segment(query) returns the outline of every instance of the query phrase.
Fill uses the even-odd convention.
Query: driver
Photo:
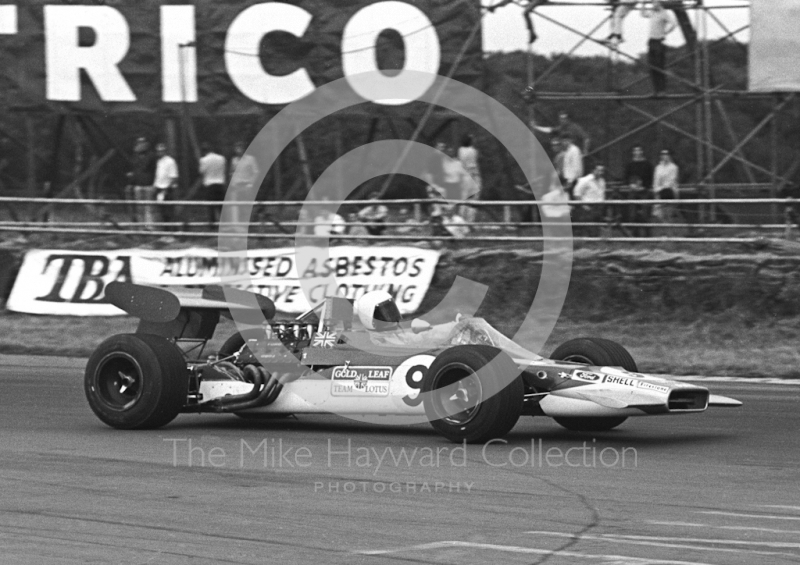
[[[368,330],[382,332],[400,329],[399,322],[403,319],[391,294],[382,290],[377,290],[366,293],[356,300],[354,307],[355,312],[363,325]]]

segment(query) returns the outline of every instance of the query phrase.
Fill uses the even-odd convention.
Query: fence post
[[[413,207],[414,218],[416,222],[421,223],[422,221],[422,207],[420,203],[415,203],[414,202]]]
[[[511,209],[510,205],[504,205],[503,208],[503,213],[504,223],[508,224],[512,224],[511,213]]]

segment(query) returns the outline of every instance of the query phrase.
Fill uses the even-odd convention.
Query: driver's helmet
[[[397,327],[397,323],[401,321],[402,317],[392,295],[385,291],[377,290],[366,293],[355,301],[354,309],[364,327],[370,330],[383,331]]]

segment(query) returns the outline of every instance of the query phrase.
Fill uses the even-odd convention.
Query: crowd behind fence
[[[610,200],[591,202],[573,200],[547,204],[534,200],[483,201],[476,200],[460,201],[430,199],[380,200],[379,204],[390,210],[385,219],[375,222],[357,218],[357,211],[376,204],[375,200],[343,201],[279,201],[227,202],[226,207],[252,207],[250,219],[218,223],[206,221],[208,207],[221,206],[219,201],[185,201],[0,197],[0,233],[157,237],[182,238],[188,239],[247,236],[257,240],[288,240],[300,235],[313,235],[320,226],[332,228],[324,234],[341,241],[368,239],[378,241],[462,240],[467,241],[542,241],[565,238],[562,231],[555,237],[548,235],[546,227],[570,223],[573,239],[579,241],[615,241],[736,242],[755,241],[765,237],[793,239],[798,228],[800,201],[790,198],[696,198],[689,200]],[[709,210],[726,206],[755,207],[773,211],[762,216],[764,221],[709,222]],[[336,226],[297,214],[304,207],[326,206],[340,209],[344,221]],[[171,221],[157,221],[146,224],[136,219],[135,208],[145,205],[172,209]],[[478,212],[468,221],[448,222],[448,214],[431,215],[432,205],[451,210],[467,207]],[[567,212],[551,219],[541,212],[547,205]],[[645,220],[624,212],[632,207],[649,210]],[[586,209],[601,210],[591,215],[592,221],[582,221],[578,211]],[[656,208],[673,212],[655,217],[651,213]],[[378,234],[368,228],[380,227]]]

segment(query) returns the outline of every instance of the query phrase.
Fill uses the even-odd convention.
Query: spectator
[[[660,154],[660,160],[655,169],[653,189],[655,198],[665,200],[677,199],[678,193],[679,167],[672,161],[669,149],[663,149]],[[657,205],[654,211],[654,215],[662,220],[667,221],[674,217],[675,208],[669,205],[665,206]]]
[[[155,190],[155,199],[159,201],[165,201],[174,200],[179,176],[177,164],[174,158],[167,153],[167,146],[163,143],[159,143],[156,147],[156,151],[158,158],[156,164],[154,184]],[[163,222],[171,222],[173,218],[173,211],[171,206],[160,206],[159,214]]]
[[[638,144],[632,147],[632,160],[626,165],[623,179],[624,185],[630,189],[623,194],[630,198],[640,199],[642,190],[649,193],[652,188],[654,167],[645,156],[644,148]],[[619,214],[624,222],[637,222],[638,207],[634,206],[630,206],[624,205]],[[632,190],[629,187],[637,187]]]
[[[640,178],[636,177],[631,177],[629,187],[629,200],[639,200],[650,199],[650,191],[645,188]],[[631,210],[630,217],[633,223],[640,224],[645,224],[649,222],[650,218],[650,206],[646,204],[632,204],[628,206]],[[632,230],[634,236],[640,236],[647,237],[649,234],[649,229],[645,226],[635,226]]]
[[[652,188],[653,184],[653,178],[654,170],[653,166],[646,158],[644,150],[641,145],[635,145],[632,149],[632,159],[626,166],[624,176],[624,182],[629,186],[635,177],[640,180],[643,187],[648,190]]]
[[[428,183],[428,196],[432,198],[440,198],[448,200],[458,200],[462,198],[464,177],[468,176],[464,168],[458,160],[454,158],[454,151],[443,142],[438,142],[435,147],[441,154],[433,156],[428,165],[428,169],[423,175],[423,180]],[[445,212],[452,212],[453,207],[450,203],[446,205],[434,205],[434,215],[440,215]]]
[[[226,159],[221,155],[213,151],[208,143],[203,143],[202,148],[203,156],[199,162],[199,172],[202,178],[203,192],[203,199],[208,201],[223,202],[225,195],[226,167]],[[212,225],[219,221],[221,209],[221,206],[208,206],[208,213],[209,223]]]
[[[657,95],[665,93],[667,84],[667,78],[664,72],[666,65],[666,49],[664,42],[666,37],[676,26],[673,16],[663,6],[661,0],[652,0],[652,8],[645,7],[642,11],[642,16],[650,19],[650,25],[648,47],[648,61],[654,92]]]
[[[246,144],[243,141],[237,141],[234,146],[234,155],[231,160],[231,181],[230,188],[232,193],[231,198],[234,202],[243,202],[249,200],[255,200],[256,194],[253,193],[254,185],[260,173],[256,159],[251,155],[245,153]],[[231,221],[237,223],[244,221],[243,214],[243,208],[236,206],[232,206]]]
[[[340,215],[335,213],[330,207],[332,206],[329,202],[321,206],[314,220],[313,234],[316,236],[330,236],[343,234],[346,229],[346,222]]]
[[[660,160],[655,169],[654,176],[653,187],[656,198],[661,199],[675,199],[677,196],[679,173],[679,168],[672,160],[669,149],[663,149],[660,153]]]
[[[566,135],[562,137],[564,149],[563,162],[561,176],[563,179],[567,193],[572,197],[575,184],[584,174],[582,151],[574,144],[571,135]]]
[[[562,184],[559,179],[557,172],[554,172],[549,191],[543,195],[540,209],[543,220],[566,218],[570,216],[570,207],[565,203],[569,201],[569,196],[564,189]]]
[[[455,150],[449,146],[445,146],[444,150],[445,156],[442,161],[443,177],[443,187],[445,191],[446,198],[450,200],[459,200],[463,198],[465,180],[469,175],[456,156]]]
[[[127,200],[146,201],[155,200],[155,189],[154,185],[155,173],[155,160],[150,145],[145,137],[139,137],[136,141],[132,161],[132,170],[127,174],[128,180],[128,185],[125,196]],[[145,224],[145,229],[152,229],[156,214],[154,204],[135,205],[133,209],[133,221]]]
[[[564,152],[564,148],[561,138],[555,137],[551,139],[550,146],[551,144],[552,163],[554,168],[559,177],[561,183],[563,183],[563,178],[561,174],[563,170]]]
[[[528,4],[525,8],[524,15],[526,24],[529,34],[529,43],[534,43],[537,38],[532,17],[533,10],[541,5],[549,3],[549,0],[529,0]],[[490,13],[499,8],[514,2],[514,0],[502,0],[495,5],[487,7]]]
[[[583,202],[604,202],[606,193],[605,166],[601,164],[596,164],[591,173],[580,178],[577,182],[574,189],[574,198]],[[595,222],[602,221],[603,215],[603,207],[598,205],[592,205],[590,206],[581,206],[579,215],[580,221]]]
[[[376,191],[369,195],[369,200],[376,202],[376,204],[369,205],[358,212],[356,217],[361,222],[367,224],[364,227],[369,235],[383,235],[386,228],[385,224],[388,214],[388,210],[386,206],[378,203],[380,192]]]
[[[571,120],[568,113],[564,110],[561,110],[558,115],[559,125],[554,127],[545,127],[536,125],[535,122],[531,122],[531,127],[536,130],[545,133],[552,134],[556,137],[562,138],[570,137],[578,146],[584,154],[588,154],[590,147],[590,138],[587,132],[580,126]]]
[[[474,145],[474,141],[471,135],[465,135],[462,139],[461,146],[458,151],[457,156],[460,163],[463,169],[461,199],[466,201],[478,198],[481,188],[481,177],[478,165],[478,152]],[[466,222],[470,223],[475,221],[476,211],[474,207],[467,205],[461,205],[459,212]]]
[[[477,150],[474,146],[474,138],[470,135],[465,135],[462,139],[461,146],[458,150],[457,157],[473,182],[469,184],[474,184],[474,192],[479,192],[481,188],[481,177],[478,162],[479,155]]]
[[[612,10],[611,21],[611,32],[607,40],[614,48],[624,41],[623,36],[623,21],[628,14],[633,10],[638,2],[638,0],[608,0]]]

